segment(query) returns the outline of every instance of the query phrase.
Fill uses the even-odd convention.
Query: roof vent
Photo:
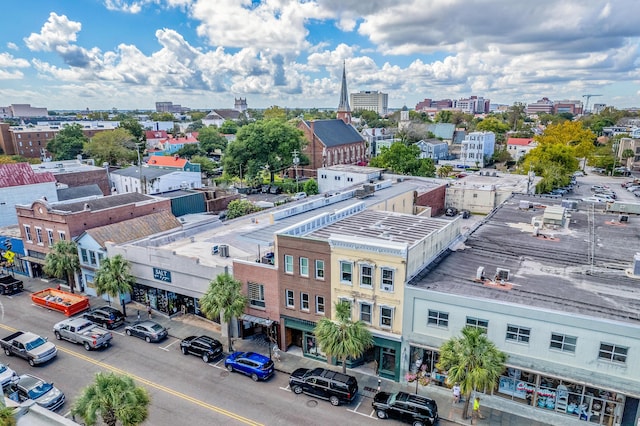
[[[86,211],[90,211],[91,209],[91,205],[90,207],[89,203],[85,203],[84,206],[84,210]]]
[[[476,275],[476,279],[482,281],[485,279],[485,275],[484,274],[485,270],[484,266],[479,266],[477,269]]]

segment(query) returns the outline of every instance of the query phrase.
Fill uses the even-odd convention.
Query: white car
[[[307,194],[304,192],[299,192],[295,194],[290,199],[294,201],[303,199],[307,197]]]
[[[0,383],[2,388],[3,388],[11,382],[14,378],[17,379],[17,375],[14,370],[10,369],[7,365],[3,364],[0,363]]]
[[[592,196],[602,201],[610,201],[612,202],[616,200],[611,196],[607,194],[597,193],[596,193]]]

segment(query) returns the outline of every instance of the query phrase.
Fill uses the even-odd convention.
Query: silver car
[[[134,336],[143,339],[148,343],[161,341],[168,336],[168,330],[161,325],[153,321],[142,321],[125,327],[125,333],[129,336]]]

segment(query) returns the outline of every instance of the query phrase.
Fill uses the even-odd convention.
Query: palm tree
[[[453,170],[453,166],[449,165],[444,165],[439,168],[438,169],[438,177],[441,178],[445,178],[449,176],[449,175]]]
[[[243,314],[248,301],[246,296],[242,292],[242,283],[226,273],[216,276],[216,279],[210,282],[209,288],[199,301],[201,311],[210,319],[219,319],[221,314],[225,323],[227,323],[228,345],[229,351],[233,353],[231,321]]]
[[[4,396],[0,396],[0,425],[5,426],[17,426],[17,419],[15,415],[16,411],[14,407],[7,407],[5,404]]]
[[[71,293],[74,293],[75,283],[75,273],[80,270],[80,266],[76,243],[72,241],[60,240],[53,245],[51,251],[46,255],[45,260],[44,272],[57,278],[66,278],[69,285]]]
[[[332,356],[336,357],[342,361],[343,373],[346,373],[346,361],[348,357],[357,358],[361,356],[367,349],[373,345],[373,338],[365,323],[360,320],[353,322],[351,318],[351,306],[349,302],[345,301],[335,303],[336,320],[332,320],[327,318],[322,318],[315,327],[314,332],[317,343],[326,353],[328,358]]]
[[[99,269],[96,272],[94,280],[96,291],[99,296],[106,294],[111,297],[117,298],[124,293],[131,293],[133,289],[132,287],[135,282],[135,278],[129,273],[131,263],[119,254],[111,258],[105,258],[101,260]],[[124,303],[122,305],[124,315],[126,318],[126,309]]]
[[[137,386],[131,377],[102,372],[96,374],[95,381],[83,390],[71,409],[72,415],[82,417],[86,425],[95,425],[99,415],[107,426],[114,426],[119,421],[125,426],[132,426],[139,425],[147,419],[150,399],[146,389]]]
[[[460,383],[461,393],[466,396],[463,414],[463,418],[467,418],[471,393],[474,389],[492,389],[504,370],[507,355],[499,350],[488,338],[483,329],[474,327],[465,327],[462,331],[462,337],[454,337],[445,342],[440,349],[440,359],[437,365],[439,369],[448,371],[447,382],[452,383]]]

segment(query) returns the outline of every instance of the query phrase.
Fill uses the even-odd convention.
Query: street
[[[129,375],[150,392],[151,400],[147,424],[169,426],[185,424],[206,424],[285,425],[368,424],[378,421],[371,407],[371,399],[364,390],[353,405],[333,407],[328,402],[305,395],[294,395],[288,388],[288,376],[278,373],[267,382],[254,383],[250,378],[236,373],[229,373],[224,367],[224,357],[206,365],[197,357],[181,355],[178,339],[171,337],[157,344],[149,344],[142,340],[124,335],[122,326],[113,331],[113,343],[109,348],[86,352],[81,345],[55,340],[52,330],[52,325],[65,317],[58,312],[49,311],[32,304],[30,297],[29,281],[25,280],[25,292],[12,296],[3,296],[0,300],[0,325],[2,337],[17,329],[31,331],[46,337],[57,345],[59,352],[57,358],[39,367],[31,367],[22,359],[2,355],[2,362],[7,363],[19,374],[30,373],[53,383],[66,394],[67,401],[58,414],[68,415],[71,406],[83,388],[92,382],[96,372],[107,371]],[[91,299],[94,304],[102,302],[98,299]],[[397,424],[394,420],[385,424]]]

